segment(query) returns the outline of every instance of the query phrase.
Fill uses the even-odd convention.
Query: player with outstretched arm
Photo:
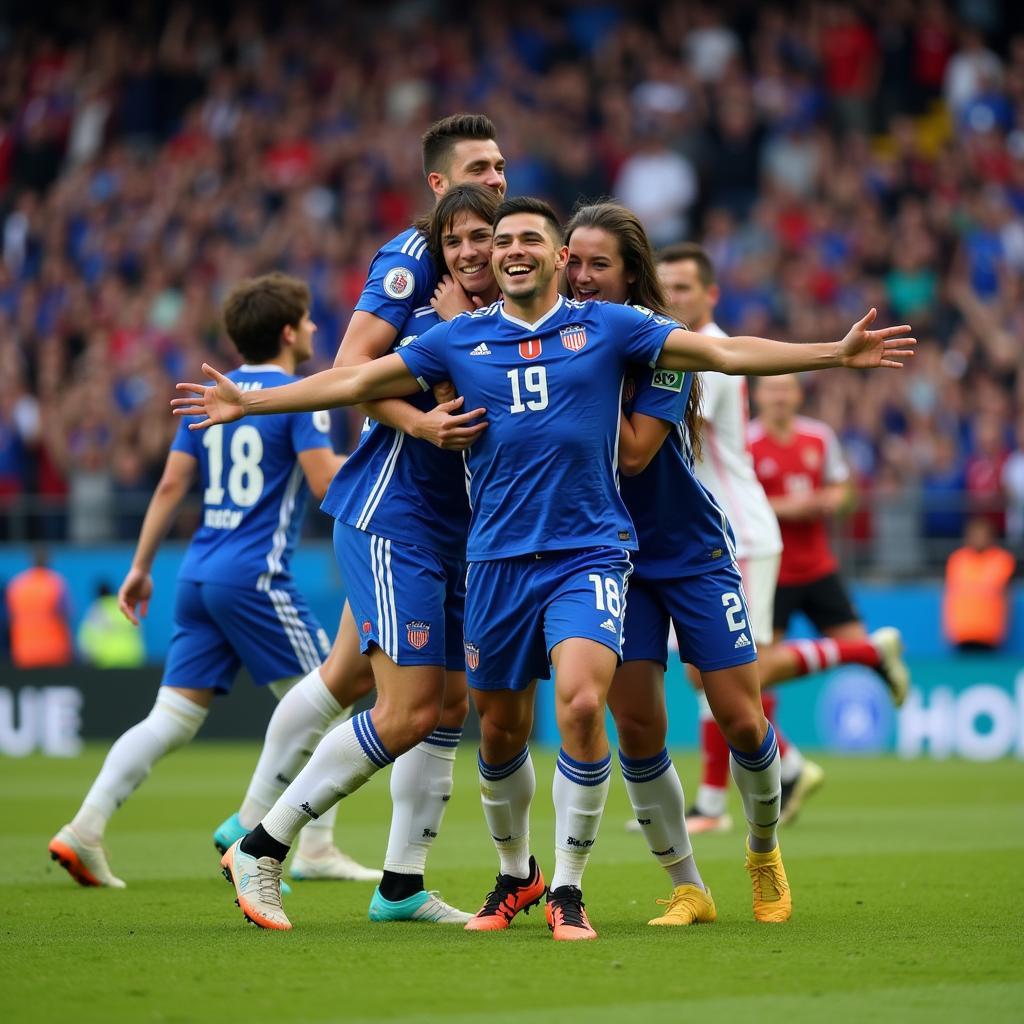
[[[485,781],[484,809],[503,869],[494,889],[468,930],[504,929],[518,912],[541,900],[545,883],[529,849],[528,815],[533,793],[526,741],[532,726],[535,681],[556,669],[556,711],[562,742],[553,791],[556,816],[555,866],[546,911],[555,939],[595,939],[582,902],[582,875],[597,833],[607,794],[610,758],[603,717],[607,693],[621,656],[622,602],[636,536],[615,484],[620,398],[625,366],[637,362],[672,370],[715,369],[732,373],[777,373],[829,367],[900,367],[914,346],[905,326],[869,331],[873,310],[839,342],[803,346],[746,337],[727,349],[670,321],[623,306],[566,301],[556,289],[567,255],[556,216],[545,202],[522,197],[504,202],[495,216],[492,266],[505,300],[434,328],[397,353],[360,366],[335,368],[272,392],[245,393],[212,367],[213,385],[181,384],[192,396],[174,400],[178,414],[206,416],[190,428],[201,429],[256,413],[323,408],[412,393],[449,379],[470,408],[485,408],[490,426],[468,453],[471,503],[465,635],[468,679],[481,720],[480,774]],[[390,757],[371,715],[338,727],[346,738],[344,755],[331,765],[308,765],[277,802],[293,810],[288,825],[275,818],[275,834],[259,825],[247,840],[247,870],[259,879],[251,898],[260,902],[280,867],[273,853],[288,845],[303,823],[364,783]],[[766,737],[750,735],[744,752],[754,758]]]

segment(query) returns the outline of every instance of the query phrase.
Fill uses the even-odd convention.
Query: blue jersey
[[[290,578],[289,563],[305,513],[308,489],[297,455],[304,450],[331,447],[328,435],[329,419],[326,413],[273,414],[214,426],[200,432],[189,432],[187,419],[181,422],[171,449],[184,452],[199,460],[203,495],[203,521],[193,537],[179,572],[179,579],[266,590]],[[245,366],[227,375],[245,391],[280,386],[300,379],[273,365]]]
[[[369,419],[365,423],[358,446],[332,482],[321,508],[339,521],[377,535],[423,547],[444,556],[460,560],[465,558],[469,513],[465,464],[461,453],[442,450],[431,444]],[[442,322],[429,305],[408,317],[394,350],[406,347],[421,334]],[[432,394],[425,393],[409,399],[425,412],[435,406]]]
[[[700,484],[693,472],[693,457],[683,420],[693,376],[672,370],[636,368],[630,370],[625,389],[623,410],[627,416],[637,412],[666,421],[673,426],[658,452],[640,475],[621,478],[621,495],[636,527],[639,552],[635,560],[635,576],[657,579],[697,575],[734,561],[735,543],[728,520],[709,492]]]
[[[408,228],[377,251],[369,269],[367,279],[355,309],[370,313],[391,324],[400,333],[415,309],[429,305],[438,281],[438,275],[428,250],[426,237],[415,228]]]
[[[424,388],[449,379],[465,399],[465,408],[486,408],[489,427],[468,451],[472,512],[467,554],[469,561],[485,561],[541,552],[604,546],[635,549],[635,531],[616,488],[616,472],[621,394],[626,365],[638,362],[654,365],[668,334],[679,326],[672,321],[620,305],[597,302],[580,303],[562,298],[534,325],[507,315],[501,302],[431,329],[397,353]]]

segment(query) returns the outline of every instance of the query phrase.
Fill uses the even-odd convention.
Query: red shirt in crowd
[[[826,486],[847,481],[849,474],[836,434],[824,423],[804,417],[795,417],[791,439],[782,443],[769,435],[759,420],[752,421],[747,433],[756,473],[769,498],[819,491]],[[815,581],[837,571],[838,564],[828,542],[826,516],[803,520],[780,520],[783,548],[779,579],[779,585],[798,585]]]

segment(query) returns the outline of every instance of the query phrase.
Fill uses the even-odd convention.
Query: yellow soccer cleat
[[[760,922],[777,923],[788,921],[792,913],[792,902],[790,889],[779,847],[768,853],[756,853],[751,851],[748,840],[746,851],[746,867],[751,877],[753,894],[753,909],[755,919]]]
[[[671,898],[667,900],[657,899],[657,903],[668,907],[664,914],[649,921],[649,925],[660,926],[681,926],[714,922],[717,917],[716,907],[710,892],[692,884],[684,884],[674,888]]]

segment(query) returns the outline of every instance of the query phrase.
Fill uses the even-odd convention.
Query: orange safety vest
[[[19,668],[53,667],[70,664],[73,660],[72,636],[66,618],[66,588],[62,577],[51,569],[37,567],[26,570],[13,578],[8,586],[6,597],[10,626],[12,663]]]
[[[996,546],[980,551],[965,546],[955,551],[947,561],[943,611],[944,631],[952,644],[978,643],[996,647],[1004,641],[1007,632],[1009,609],[1007,588],[1015,569],[1015,559],[1010,553]]]

